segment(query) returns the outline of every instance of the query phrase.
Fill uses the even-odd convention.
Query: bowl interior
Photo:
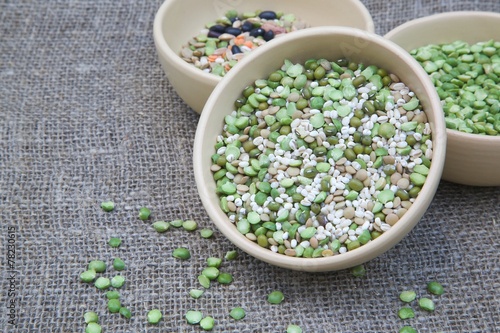
[[[413,20],[399,26],[387,33],[384,37],[394,42],[408,51],[430,44],[450,43],[457,40],[463,40],[471,44],[492,39],[500,42],[500,13],[486,12],[461,11],[437,14]],[[500,159],[500,136],[487,136],[464,133],[454,130],[447,130],[448,139],[447,156],[443,174],[443,179],[457,183],[468,185],[485,186],[500,186],[500,174],[497,170]],[[467,159],[463,159],[464,154],[468,155]]]
[[[156,13],[153,32],[155,43],[161,64],[170,82],[178,94],[191,108],[200,113],[213,88],[220,82],[221,78],[215,75],[201,71],[183,60],[179,55],[183,45],[199,34],[200,30],[209,22],[213,22],[231,9],[235,9],[239,12],[249,12],[257,10],[271,10],[294,14],[310,26],[336,25],[353,27],[372,32],[374,31],[373,21],[369,13],[360,0],[318,0],[312,5],[307,5],[301,0],[254,0],[250,1],[236,0],[209,0],[205,1],[191,0],[166,0]],[[198,93],[193,95],[193,89]]]
[[[246,58],[226,76],[216,88],[205,105],[198,124],[194,147],[194,170],[199,193],[206,210],[217,227],[236,245],[246,252],[271,264],[292,269],[312,271],[323,271],[341,269],[354,266],[377,256],[389,249],[402,239],[417,223],[429,205],[438,185],[442,170],[446,141],[444,120],[435,90],[427,75],[410,55],[396,45],[379,36],[359,30],[339,27],[322,27],[308,29],[291,34],[255,51]],[[233,104],[245,86],[260,78],[264,78],[282,65],[284,58],[296,62],[303,62],[310,58],[324,58],[333,61],[344,57],[357,62],[376,65],[399,76],[418,96],[427,113],[433,132],[434,155],[430,174],[417,199],[411,208],[391,229],[375,240],[353,251],[332,257],[311,259],[290,257],[274,253],[267,249],[262,248],[239,233],[219,207],[219,200],[215,192],[216,186],[210,171],[211,157],[217,137],[222,130],[223,118],[233,110]]]

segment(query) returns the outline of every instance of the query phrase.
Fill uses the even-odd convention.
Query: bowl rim
[[[468,19],[472,18],[476,19],[480,19],[485,17],[489,17],[500,21],[500,13],[485,11],[451,11],[449,12],[438,13],[414,19],[406,22],[389,31],[384,37],[390,40],[396,35],[412,26],[419,25],[424,25],[430,22],[436,22],[443,19],[449,18],[464,19]],[[472,140],[477,141],[480,143],[489,143],[494,142],[494,144],[500,144],[500,135],[493,136],[462,132],[458,130],[446,128],[447,136],[460,138],[462,140],[467,141]]]
[[[173,5],[176,0],[165,0],[161,5],[155,15],[153,25],[153,37],[157,50],[168,59],[174,63],[177,67],[182,69],[189,77],[199,77],[214,86],[222,80],[223,78],[203,71],[193,66],[182,60],[178,53],[180,50],[177,51],[173,50],[167,42],[163,32],[162,25],[167,16],[169,10]],[[366,31],[370,32],[374,32],[375,28],[373,19],[370,13],[364,4],[359,0],[341,0],[343,3],[348,2],[357,8],[359,12],[362,16],[366,26],[365,27]]]
[[[212,221],[225,236],[235,245],[250,255],[270,264],[289,269],[313,272],[341,270],[351,267],[373,259],[392,248],[411,231],[420,220],[430,204],[439,184],[443,169],[446,146],[446,135],[444,117],[441,113],[436,115],[434,140],[438,143],[433,152],[433,167],[419,195],[410,209],[412,216],[417,217],[412,221],[409,215],[401,220],[375,240],[355,250],[331,257],[307,258],[291,257],[262,248],[256,243],[248,239],[235,228],[218,204],[209,200],[214,195],[205,184],[202,155],[200,150],[204,141],[204,129],[208,126],[211,115],[209,110],[213,110],[219,95],[225,91],[226,87],[232,84],[232,79],[237,76],[244,66],[238,66],[229,72],[220,84],[216,86],[205,105],[199,120],[195,137],[193,153],[193,162],[195,178],[199,195],[206,210]],[[428,102],[431,109],[436,110],[440,109],[437,93],[427,74],[413,57],[401,47],[381,36],[357,29],[356,28],[336,27],[315,27],[302,30],[279,39],[272,46],[262,47],[256,50],[242,60],[243,64],[251,63],[253,58],[259,57],[272,47],[279,47],[283,44],[291,43],[295,40],[312,36],[331,37],[335,35],[347,35],[354,38],[368,38],[408,62],[421,82],[425,92],[430,96]],[[392,238],[391,242],[386,242],[386,238]]]

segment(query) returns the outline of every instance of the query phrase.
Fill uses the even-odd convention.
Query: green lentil
[[[281,291],[277,291],[277,290],[268,294],[267,299],[268,302],[272,304],[280,304],[284,299],[284,295]]]
[[[351,268],[351,274],[356,277],[362,277],[366,275],[366,270],[364,266],[365,265],[358,265],[356,266]]]
[[[416,299],[416,292],[412,290],[407,290],[409,291],[404,291],[400,293],[399,297],[401,301],[408,303],[409,303]]]
[[[415,316],[414,310],[412,308],[408,307],[403,307],[398,311],[398,315],[400,319],[407,319],[414,318]]]
[[[120,246],[122,242],[120,238],[114,237],[113,237],[109,239],[108,243],[111,247],[116,248]]]
[[[88,283],[89,283],[93,282],[97,275],[95,270],[94,269],[90,269],[80,274],[80,277],[81,281]]]
[[[427,283],[427,290],[431,293],[435,295],[441,295],[444,293],[444,289],[443,286],[439,283],[435,281],[434,281]]]
[[[435,307],[435,306],[434,302],[430,299],[425,297],[419,299],[419,307],[427,311],[434,311]]]
[[[182,247],[180,247],[173,250],[172,255],[174,258],[182,260],[186,260],[191,258],[191,255],[189,249]]]
[[[121,314],[124,318],[129,319],[131,318],[132,314],[130,310],[129,309],[125,307],[121,307],[119,310],[120,316]]]
[[[206,238],[207,239],[212,237],[213,235],[213,230],[206,228],[200,230],[200,235],[202,238]]]
[[[288,325],[286,333],[302,333],[303,331],[301,327],[297,325],[289,324],[291,325]]]
[[[188,231],[192,231],[196,230],[198,226],[196,222],[193,220],[187,220],[183,222],[182,225],[183,228]]]
[[[87,311],[89,312],[85,312],[83,318],[84,316],[84,320],[87,324],[92,322],[97,323],[98,323],[98,316],[95,312],[91,311]]]
[[[244,309],[240,307],[236,307],[232,309],[231,310],[229,314],[232,318],[236,320],[240,320],[244,318],[246,315],[246,313]]]
[[[201,320],[199,324],[202,329],[206,331],[208,331],[212,330],[215,324],[215,322],[214,318],[210,316],[206,316]]]
[[[121,288],[123,285],[125,281],[125,278],[123,276],[117,275],[118,276],[114,276],[111,280],[111,286],[115,288]]]
[[[121,301],[120,303],[119,299],[110,299],[108,302],[108,310],[112,313],[117,313],[119,312],[121,307]]]
[[[106,201],[101,203],[101,207],[105,212],[109,212],[114,210],[115,206],[114,202],[112,201]]]
[[[147,314],[147,319],[148,323],[153,324],[157,324],[162,318],[162,314],[160,310],[156,309],[151,309]]]
[[[106,297],[108,300],[111,299],[119,299],[120,297],[120,293],[118,291],[114,291],[114,290],[112,291],[107,291],[106,293]]]
[[[169,229],[170,225],[168,222],[164,221],[157,221],[153,223],[152,226],[158,233],[162,233],[167,231]]]
[[[232,283],[233,279],[233,276],[231,274],[227,273],[220,273],[217,278],[217,281],[221,284],[228,284]]]
[[[147,207],[142,207],[139,209],[139,213],[138,215],[139,219],[144,220],[145,220],[149,219],[151,212]]]
[[[100,333],[102,332],[102,328],[101,327],[98,323],[92,322],[91,322],[87,324],[85,331],[85,333]]]
[[[105,272],[107,267],[105,262],[100,260],[92,260],[88,265],[88,270],[93,270],[97,273],[101,273]]]
[[[125,264],[123,260],[119,258],[114,258],[113,263],[113,268],[118,271],[121,271],[125,269]]]
[[[94,283],[95,287],[102,290],[107,289],[111,286],[111,282],[109,278],[103,277],[99,277]]]
[[[204,291],[199,289],[191,289],[189,292],[189,294],[193,299],[197,299],[201,297],[203,295]]]
[[[186,312],[185,317],[187,323],[191,325],[199,324],[203,317],[203,315],[201,311],[194,310],[190,310]]]

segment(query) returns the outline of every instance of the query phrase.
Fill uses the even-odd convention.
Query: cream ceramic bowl
[[[493,39],[500,42],[500,13],[484,12],[449,12],[425,17],[408,22],[394,29],[384,36],[409,51],[422,46],[430,44],[448,43],[458,40],[463,40],[469,43],[474,43]],[[464,133],[454,130],[447,130],[448,139],[446,159],[442,178],[448,181],[466,185],[483,186],[500,186],[500,136],[487,136]]]
[[[235,9],[239,12],[262,10],[274,10],[294,14],[310,26],[336,25],[353,27],[371,32],[375,31],[373,21],[368,11],[360,0],[317,0],[309,4],[301,0],[254,0],[250,1],[236,0],[166,0],[159,9],[155,17],[153,30],[154,40],[160,62],[170,83],[181,98],[196,112],[200,113],[205,103],[215,86],[220,82],[221,78],[213,74],[206,73],[183,60],[179,55],[183,45],[199,33],[204,26],[222,16],[230,9]]]
[[[201,114],[195,137],[193,158],[195,179],[200,197],[205,208],[213,222],[224,235],[238,247],[249,254],[270,264],[290,269],[306,271],[327,271],[343,269],[355,266],[378,256],[397,244],[418,222],[430,204],[439,183],[444,162],[446,142],[445,125],[437,94],[432,83],[425,72],[415,60],[400,47],[380,36],[355,29],[342,27],[320,27],[299,31],[279,39],[254,51],[227,75],[212,93]],[[275,253],[249,240],[237,230],[219,206],[219,199],[215,191],[216,185],[210,170],[211,163],[211,155],[215,153],[216,137],[221,133],[225,116],[232,112],[234,102],[240,95],[245,87],[257,79],[264,78],[280,67],[285,59],[302,62],[311,58],[325,58],[333,61],[345,57],[359,63],[374,64],[395,74],[415,92],[424,107],[432,127],[434,155],[431,168],[427,180],[415,202],[403,217],[389,230],[376,239],[352,251],[331,257],[315,258],[297,258]]]

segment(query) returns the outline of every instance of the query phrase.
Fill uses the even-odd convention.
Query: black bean
[[[261,28],[255,28],[253,29],[249,32],[250,36],[256,37],[260,36],[263,36],[265,32],[265,30]]]
[[[208,35],[207,33],[208,37],[214,38],[218,38],[222,33],[215,31],[213,31],[209,30]]]
[[[273,11],[262,11],[259,15],[260,18],[263,19],[269,20],[273,20],[277,18],[277,14]]]
[[[227,27],[224,32],[232,35],[237,36],[241,34],[241,30],[238,28],[231,27]]]
[[[274,37],[275,36],[273,31],[271,30],[269,30],[264,33],[263,37],[265,41],[269,41],[273,39]]]
[[[249,21],[245,21],[242,25],[241,28],[243,32],[245,32],[249,31],[253,29],[253,23]]]
[[[209,31],[212,31],[220,33],[224,33],[226,28],[225,26],[217,24],[218,25],[214,25],[209,28]]]
[[[231,52],[234,54],[242,53],[242,51],[239,46],[235,45],[234,44],[231,48]]]

